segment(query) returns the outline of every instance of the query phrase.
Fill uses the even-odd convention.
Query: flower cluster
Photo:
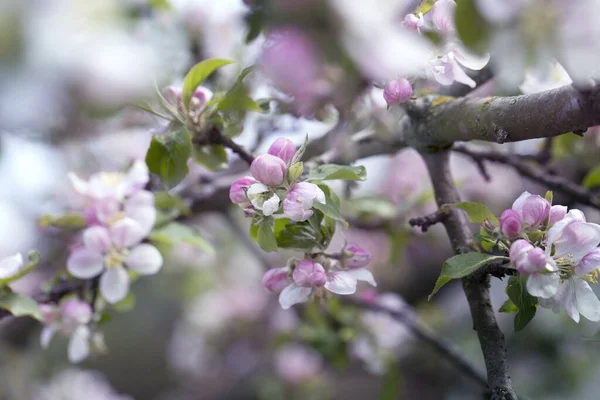
[[[153,193],[143,189],[149,180],[149,173],[145,164],[137,160],[126,174],[120,173],[101,173],[93,175],[87,182],[72,174],[70,176],[74,187],[85,199],[85,215],[89,227],[82,232],[82,244],[73,249],[67,261],[67,269],[74,276],[80,279],[90,279],[100,275],[99,288],[104,299],[110,303],[115,303],[125,298],[129,289],[129,274],[126,267],[143,275],[157,274],[163,263],[162,256],[154,246],[142,242],[152,230],[156,217]]]
[[[179,86],[170,85],[164,88],[163,93],[165,99],[170,105],[174,106],[177,113],[185,119],[186,119],[186,113],[189,119],[197,122],[200,114],[208,102],[212,99],[213,95],[212,91],[206,87],[200,86],[195,90],[190,100],[190,103],[187,112],[183,100],[183,89]]]
[[[456,28],[454,24],[454,15],[457,3],[453,0],[438,0],[426,16],[410,14],[405,17],[404,23],[406,27],[419,33],[433,32],[445,41],[442,51],[430,60],[427,66],[428,71],[439,84],[449,85],[456,81],[474,88],[476,84],[474,80],[467,75],[463,69],[480,70],[486,66],[489,60],[489,55],[479,57],[469,52],[460,43],[456,33]]]
[[[568,314],[577,323],[581,315],[592,321],[600,321],[600,303],[589,283],[597,284],[600,265],[600,225],[588,222],[581,211],[574,209],[567,212],[567,206],[553,206],[544,198],[525,192],[516,200],[511,209],[503,211],[500,221],[500,229],[510,245],[509,255],[512,265],[522,274],[527,275],[527,291],[533,296],[537,297],[540,305],[558,312],[560,308],[565,308]]]
[[[369,251],[355,244],[351,244],[346,246],[341,255],[333,257],[322,254],[313,259],[307,258],[298,261],[293,259],[288,262],[289,266],[271,269],[264,274],[263,281],[265,288],[271,292],[280,292],[279,301],[283,309],[288,309],[293,305],[307,301],[312,296],[326,290],[332,293],[344,295],[355,294],[358,281],[365,281],[376,287],[374,278],[370,271],[366,268],[372,257]]]
[[[261,155],[255,158],[250,167],[252,176],[245,176],[236,180],[230,187],[230,198],[233,203],[243,208],[246,217],[263,216],[267,217],[278,213],[283,209],[283,215],[295,221],[304,221],[311,217],[313,213],[312,207],[315,201],[324,204],[326,201],[324,192],[315,184],[308,182],[297,182],[304,170],[301,162],[292,163],[296,155],[296,147],[289,139],[279,138],[269,147],[268,154]]]

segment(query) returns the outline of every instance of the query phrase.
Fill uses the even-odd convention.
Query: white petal
[[[279,209],[279,205],[280,201],[279,197],[275,194],[274,195],[263,203],[262,208],[263,213],[265,216],[269,216],[278,211]]]
[[[569,279],[567,282],[567,289],[563,298],[563,304],[567,313],[574,321],[578,323],[580,319],[580,314],[577,306],[577,302],[573,279]]]
[[[253,184],[248,188],[247,193],[248,196],[267,192],[270,191],[268,187],[262,183],[256,183],[254,184]]]
[[[85,248],[94,252],[101,253],[106,253],[110,248],[112,244],[109,232],[105,227],[99,226],[94,226],[86,229],[83,233],[83,241]]]
[[[472,88],[475,88],[476,84],[476,83],[473,79],[469,77],[460,65],[453,59],[452,60],[452,71],[454,76],[454,80],[460,83],[462,83]]]
[[[432,73],[435,80],[439,83],[443,85],[451,85],[454,81],[454,77],[452,65],[447,62],[443,62],[443,64],[439,64],[437,63],[431,66],[430,69]]]
[[[562,234],[558,237],[554,243],[556,252],[553,258],[567,257],[576,264],[588,253],[600,244],[600,225],[578,221],[572,222],[563,229]]]
[[[138,223],[142,228],[144,232],[144,236],[149,235],[153,228],[156,221],[156,210],[154,206],[131,206],[126,203],[125,210],[126,216],[132,219]]]
[[[484,68],[488,63],[490,59],[490,55],[486,54],[483,56],[479,56],[469,52],[467,50],[460,48],[455,48],[453,52],[455,59],[463,66],[469,69],[474,70],[480,70]]]
[[[372,274],[368,269],[364,268],[357,268],[359,269],[354,269],[346,271],[346,275],[347,274],[351,276],[355,279],[359,281],[364,281],[370,284],[371,286],[376,287],[377,285]]]
[[[555,295],[558,289],[559,283],[559,277],[557,273],[545,273],[543,274],[539,273],[529,275],[527,283],[527,290],[532,296],[544,298],[549,298]]]
[[[40,338],[40,344],[43,349],[47,349],[52,338],[54,334],[57,330],[57,327],[54,325],[50,325],[52,326],[48,326],[44,327],[41,333]]]
[[[15,255],[7,257],[1,260],[0,261],[0,279],[6,279],[12,277],[16,275],[20,272],[24,265],[23,258],[20,253],[16,253]]]
[[[100,282],[100,291],[102,295],[106,300],[108,302],[112,304],[116,303],[126,297],[129,289],[129,278],[126,270],[122,267],[109,268],[101,277]]]
[[[308,287],[301,287],[293,283],[284,288],[280,294],[279,299],[280,304],[283,309],[289,309],[293,305],[307,301],[310,296],[312,292],[312,288]]]
[[[572,277],[576,300],[577,308],[582,315],[589,320],[597,322],[600,321],[600,301],[587,282],[577,277]]]
[[[90,279],[100,274],[104,268],[104,259],[102,254],[85,248],[77,249],[72,252],[67,261],[67,269],[74,277],[81,279]]]
[[[77,327],[71,336],[68,347],[68,358],[70,362],[74,363],[78,363],[82,361],[89,356],[89,344],[90,332],[88,327],[83,325]]]
[[[346,271],[342,271],[329,274],[325,286],[326,289],[334,293],[344,295],[352,294],[356,292],[357,281],[355,277]]]
[[[147,166],[145,162],[140,160],[136,160],[121,182],[123,193],[126,195],[130,194],[144,187],[148,183],[149,179],[149,171]]]
[[[563,219],[555,223],[549,230],[547,235],[547,239],[546,254],[549,255],[552,247],[551,245],[554,244],[565,228],[572,222],[577,221],[585,222],[586,220],[584,215],[581,211],[576,209],[571,209]]]
[[[546,299],[539,297],[538,301],[541,307],[552,309],[554,313],[559,313],[564,306],[566,296],[569,290],[569,286],[568,282],[561,282],[556,293],[553,297]]]
[[[511,208],[519,213],[519,214],[522,218],[522,209],[525,202],[528,197],[531,196],[531,192],[525,191],[514,201]]]
[[[141,244],[130,250],[128,257],[127,255],[126,266],[144,275],[156,274],[161,268],[163,263],[163,259],[159,251],[153,246],[149,244]]]
[[[112,241],[120,248],[127,248],[137,244],[145,237],[146,233],[140,224],[131,218],[125,218],[116,222],[111,229],[110,233]]]
[[[79,193],[83,195],[87,195],[88,193],[88,182],[78,177],[75,173],[71,172],[68,173],[68,178],[69,178],[75,190]]]
[[[314,201],[316,201],[323,204],[326,204],[326,198],[324,193],[317,185],[316,190],[316,195]]]

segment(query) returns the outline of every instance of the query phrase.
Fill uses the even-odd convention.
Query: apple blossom
[[[343,252],[342,263],[345,268],[353,269],[358,268],[364,268],[371,262],[372,258],[370,251],[357,245],[353,243],[346,246]]]
[[[73,250],[67,261],[67,269],[74,276],[81,279],[89,279],[101,274],[99,287],[102,295],[109,303],[115,303],[125,298],[129,289],[129,277],[125,266],[143,275],[149,275],[156,274],[161,268],[163,261],[161,254],[153,245],[140,243],[145,236],[143,228],[135,221],[129,218],[124,218],[115,223],[110,229],[100,226],[94,226],[86,229],[83,233],[83,246]]]
[[[59,307],[52,306],[44,304],[40,305],[44,318],[45,327],[42,331],[40,339],[42,348],[47,348],[53,336],[56,332],[60,332],[66,336],[70,336],[68,348],[68,357],[70,362],[77,363],[83,361],[89,354],[90,348],[89,344],[91,333],[88,325],[91,321],[92,313],[92,307],[87,303],[77,299],[68,299],[62,303]]]
[[[268,150],[268,154],[278,157],[282,159],[286,165],[289,165],[296,152],[296,147],[292,141],[286,138],[280,137],[270,146]]]
[[[248,176],[243,177],[238,179],[233,182],[230,189],[229,196],[232,203],[244,205],[249,203],[248,197],[246,195],[246,190],[257,181],[253,178]]]
[[[2,280],[9,279],[18,275],[26,266],[24,263],[21,253],[17,253],[13,255],[2,259],[0,259],[0,281]]]
[[[307,347],[291,344],[293,345],[286,345],[277,351],[274,360],[275,368],[277,372],[283,379],[291,384],[297,385],[319,376],[319,373],[323,367],[323,360],[319,354]]]
[[[326,274],[322,265],[307,259],[302,259],[295,267],[292,275],[294,281],[298,286],[307,287],[317,287],[324,286],[326,281]]]
[[[412,30],[416,31],[420,33],[420,30],[423,26],[425,22],[422,13],[417,14],[419,15],[411,14],[407,14],[405,17],[403,22],[406,27]]]
[[[500,227],[502,231],[507,237],[511,238],[517,236],[520,232],[522,227],[521,218],[518,212],[512,209],[508,209],[503,212],[500,217]]]
[[[402,78],[402,79],[393,80],[389,82],[384,89],[383,96],[386,102],[389,106],[402,103],[409,101],[412,95],[412,87],[410,83],[407,79]]]
[[[269,216],[277,212],[280,207],[280,200],[277,194],[271,192],[269,188],[264,183],[255,183],[248,188],[247,192],[247,196],[251,203],[253,208],[253,212],[246,207],[244,211],[246,216],[253,214],[257,210],[261,211],[264,216]]]
[[[314,201],[325,204],[326,200],[324,192],[315,184],[308,182],[299,182],[294,185],[283,202],[283,210],[285,215],[289,218],[295,221],[304,221],[311,217],[313,213],[312,208]]]
[[[357,269],[343,270],[330,270],[327,275],[327,281],[325,285],[326,289],[333,293],[344,295],[354,294],[356,292],[358,281],[364,281],[370,284],[371,286],[376,287],[377,285],[371,272],[365,268],[355,268]]]
[[[286,286],[290,283],[289,268],[285,267],[280,268],[274,268],[269,270],[264,274],[263,279],[263,284],[265,288],[269,291],[274,293],[279,292]]]
[[[553,205],[550,210],[549,222],[549,226],[553,226],[556,223],[561,220],[566,216],[567,212],[567,207],[565,206],[557,205]]]
[[[264,154],[255,158],[250,167],[250,170],[254,178],[266,185],[276,186],[281,184],[284,180],[286,175],[286,166],[284,161],[279,157],[268,154]]]
[[[537,228],[547,219],[550,213],[551,206],[545,199],[538,195],[533,195],[525,190],[515,201],[512,206],[512,210],[515,210],[519,215],[523,224],[528,228]]]

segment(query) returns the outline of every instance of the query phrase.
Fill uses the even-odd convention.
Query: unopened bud
[[[342,261],[344,267],[353,269],[366,267],[370,263],[372,256],[370,252],[366,249],[359,246],[355,244],[349,244],[344,250]]]
[[[410,83],[407,79],[402,78],[397,80],[390,81],[386,86],[383,93],[383,96],[388,106],[394,105],[402,103],[409,101],[412,95],[412,87]]]
[[[322,265],[311,260],[307,259],[302,259],[296,266],[293,273],[294,282],[298,285],[304,287],[317,287],[324,286],[326,282],[326,273]]]
[[[511,209],[507,209],[501,214],[500,219],[500,226],[503,232],[507,237],[511,238],[516,236],[520,233],[522,226],[521,220],[519,215],[517,211]]]
[[[288,276],[289,269],[285,267],[281,268],[274,268],[269,270],[264,274],[263,279],[263,284],[266,289],[271,292],[279,292],[290,283]]]
[[[271,145],[268,151],[268,154],[281,158],[286,164],[286,165],[290,163],[296,152],[296,147],[292,141],[286,138],[280,137]]]
[[[250,169],[253,176],[259,181],[265,184],[274,186],[279,185],[283,182],[286,172],[286,166],[284,162],[281,158],[268,154],[262,155],[255,158],[251,165]]]

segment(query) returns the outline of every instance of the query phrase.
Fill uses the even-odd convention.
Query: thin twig
[[[420,227],[423,233],[427,232],[430,227],[442,221],[448,216],[448,212],[439,209],[434,212],[430,214],[420,217],[416,217],[409,220],[409,224],[413,227],[418,226]]]
[[[237,154],[245,161],[250,165],[254,160],[254,156],[240,145],[236,143],[230,138],[222,134],[216,127],[213,127],[206,132],[207,133],[200,136],[193,138],[193,143],[198,146],[209,145],[222,145],[227,148],[231,149],[233,152]]]

